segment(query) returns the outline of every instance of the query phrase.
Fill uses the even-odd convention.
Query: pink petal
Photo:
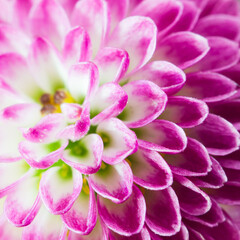
[[[122,87],[126,92],[128,96],[128,101],[126,106],[123,111],[118,117],[129,127],[134,128],[141,127],[151,122],[159,116],[164,110],[166,105],[167,99],[167,95],[155,84],[149,81],[141,80],[137,80],[139,81],[134,81],[127,84]],[[139,103],[142,106],[139,109]]]
[[[135,71],[141,67],[149,61],[155,49],[156,43],[156,39],[157,29],[153,21],[149,18],[138,16],[134,16],[126,18],[119,23],[113,32],[110,38],[108,45],[113,47],[122,48],[128,52],[130,61],[128,72]]]
[[[97,128],[97,134],[98,134],[102,137],[104,145],[102,160],[109,164],[115,164],[122,161],[125,158],[129,155],[136,151],[137,145],[137,139],[135,133],[127,128],[119,119],[114,118],[103,121],[99,124]]]
[[[125,236],[129,236],[140,232],[143,226],[145,218],[146,207],[144,198],[140,190],[135,186],[133,186],[133,192],[129,198],[125,202],[120,204],[116,204],[107,199],[101,198],[103,197],[98,196],[98,207],[99,213],[105,224],[112,230],[117,233]]]
[[[104,165],[104,168],[101,168],[98,172],[94,174],[89,176],[89,183],[94,190],[100,195],[105,198],[110,199],[112,202],[117,203],[121,203],[125,201],[131,195],[132,191],[133,178],[131,169],[128,164],[124,161],[114,165]]]
[[[240,84],[239,73],[240,75],[240,64],[239,62],[233,66],[232,67],[225,70],[221,72],[224,75],[228,77],[237,83]]]

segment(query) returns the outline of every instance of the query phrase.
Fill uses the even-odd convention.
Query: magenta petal
[[[194,185],[191,181],[186,178],[182,176],[180,176],[174,175],[174,182],[173,187],[178,197],[181,209],[183,211],[189,214],[198,216],[208,212],[211,207],[211,202],[209,196],[204,192]]]
[[[170,236],[176,234],[180,230],[181,224],[181,217],[179,203],[177,197],[175,193],[171,187],[160,191],[145,191],[144,195],[146,202],[147,207],[146,218],[146,222],[148,226],[153,232],[162,236]]]
[[[129,236],[140,232],[144,224],[146,209],[145,201],[143,196],[141,192],[137,187],[133,185],[133,191],[130,197],[124,202],[120,204],[116,204],[107,199],[101,198],[103,197],[98,196],[98,207],[99,213],[104,222],[109,228],[117,233],[125,236]]]
[[[209,170],[210,172],[212,163],[210,159],[209,155],[205,147],[200,143],[194,139],[188,138],[188,142],[186,148],[181,152],[177,154],[168,154],[164,155],[164,158],[169,165],[170,165],[172,172],[173,172],[180,175],[187,176],[197,176],[206,175]]]
[[[135,16],[126,18],[120,22],[114,30],[110,38],[108,45],[113,47],[122,48],[128,52],[130,61],[128,72],[135,71],[145,64],[150,60],[155,49],[156,43],[156,39],[157,29],[153,21],[149,18],[144,17],[140,16]]]
[[[240,70],[240,64],[239,62],[233,66],[232,67],[225,70],[220,73],[228,77],[237,83],[240,84],[240,78],[239,80]]]
[[[61,216],[63,220],[63,221],[69,229],[73,231],[82,235],[85,235],[90,233],[93,229],[97,221],[97,214],[96,201],[94,193],[94,192],[91,187],[90,189],[90,193],[86,194],[82,189],[82,191],[74,203],[70,210]]]
[[[237,63],[239,59],[239,52],[238,45],[237,43],[222,37],[208,37],[208,41],[210,48],[209,52],[207,53],[205,57],[198,62],[187,70],[188,72],[207,71],[209,70],[214,71],[221,71],[231,67]]]
[[[104,166],[104,168],[99,170],[98,172],[89,176],[89,183],[94,190],[100,195],[116,203],[121,203],[123,202],[131,195],[132,191],[133,178],[131,169],[128,164],[124,161],[114,165],[108,165]]]
[[[185,83],[186,79],[184,72],[171,63],[163,61],[153,61],[155,62],[151,62],[132,75],[130,76],[129,80],[132,81],[142,79],[146,79],[154,83],[160,87],[166,94],[171,95],[179,91]]]
[[[160,190],[169,187],[172,183],[172,175],[171,171],[169,167],[161,156],[161,155],[154,151],[149,150],[139,147],[137,152],[129,156],[128,158],[134,177],[133,175],[134,182],[145,188],[155,190]]]
[[[204,144],[210,154],[217,155],[225,155],[237,150],[240,142],[239,138],[239,134],[236,129],[232,126],[232,124],[227,121],[219,116],[210,113],[203,123],[191,129],[186,130],[190,136],[198,140],[202,143]],[[214,124],[214,128],[212,127]]]
[[[208,106],[202,101],[198,100],[194,98],[190,98],[181,96],[174,96],[168,98],[168,102],[166,108],[163,113],[160,117],[161,119],[165,119],[175,123],[184,128],[191,128],[200,124],[204,121],[208,114]]]
[[[209,50],[208,40],[200,35],[189,32],[177,32],[179,33],[174,33],[168,36],[162,40],[158,42],[157,49],[155,53],[153,58],[156,59],[165,60],[170,62],[182,69],[184,69],[196,63],[206,55]]]
[[[171,122],[164,120],[158,120],[160,119],[156,120],[143,127],[139,128],[135,130],[136,133],[138,138],[138,142],[141,147],[156,151],[168,153],[176,153],[180,152],[184,150],[187,144],[187,138],[182,128]]]
[[[164,111],[167,101],[167,95],[155,84],[149,81],[141,80],[137,80],[139,81],[134,81],[126,84],[122,87],[126,92],[128,96],[128,100],[127,104],[122,113],[118,116],[128,127],[135,128],[141,127],[151,122],[155,119]],[[139,103],[142,106],[139,109]]]
[[[81,191],[82,185],[82,177],[80,173],[68,167],[70,172],[74,176],[67,178],[63,178],[65,177],[61,175],[61,171],[67,170],[59,167],[53,167],[45,172],[42,177],[40,183],[40,188],[39,186],[41,198],[47,209],[53,214],[58,215],[64,213],[69,210]]]
[[[179,95],[184,95],[200,99],[206,102],[211,102],[220,101],[225,99],[231,96],[236,93],[237,85],[237,84],[226,77],[217,73],[209,72],[195,72],[197,73],[187,74],[187,79],[186,83],[182,89],[179,93]],[[211,89],[211,91],[208,90]]]

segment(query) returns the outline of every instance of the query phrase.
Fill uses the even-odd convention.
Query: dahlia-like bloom
[[[240,105],[238,85],[240,81],[239,45],[240,35],[239,4],[236,0],[53,0],[0,0],[0,27],[0,210],[0,240],[55,240],[59,239],[82,240],[168,240],[240,240],[240,152],[239,147]]]

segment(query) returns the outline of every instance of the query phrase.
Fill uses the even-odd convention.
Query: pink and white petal
[[[199,176],[206,175],[211,169],[211,167],[212,163],[207,150],[203,145],[194,139],[188,138],[188,142],[186,148],[181,152],[177,154],[168,154],[164,155],[164,160],[169,164],[172,171],[174,173],[185,176]]]
[[[61,107],[61,111],[67,119],[68,123],[69,122],[73,121],[74,122],[82,117],[81,116],[82,112],[84,112],[82,106],[78,104],[72,103],[62,103],[60,107]]]
[[[157,190],[161,190],[168,187],[172,184],[173,179],[172,177],[172,173],[169,167],[165,161],[161,156],[161,155],[154,151],[149,150],[139,147],[137,152],[131,155],[127,158],[132,169],[134,182],[143,187],[147,189]]]
[[[181,210],[191,215],[195,215],[196,216],[204,214],[210,210],[211,206],[211,201],[208,195],[197,187],[189,180],[186,178],[182,176],[174,175],[174,180],[173,188],[178,198]]]
[[[104,146],[102,158],[102,160],[109,164],[115,164],[122,161],[125,158],[131,154],[136,151],[137,145],[137,139],[135,133],[128,128],[120,120],[115,118],[111,118],[100,123],[97,128],[97,134],[98,134],[102,137]]]
[[[156,38],[157,30],[156,26],[153,21],[149,18],[140,16],[133,16],[124,19],[117,25],[112,34],[109,40],[108,45],[112,47],[121,48],[127,51],[129,55],[130,61],[128,72],[132,72],[137,70],[147,63],[150,59],[155,49],[156,43]]]
[[[146,217],[145,221],[148,226],[153,232],[162,236],[171,236],[175,234],[180,230],[181,224],[181,217],[179,203],[177,197],[175,193],[171,187],[160,191],[152,191],[146,190],[144,193],[147,208]]]
[[[209,51],[209,47],[207,39],[197,34],[190,32],[180,32],[174,33],[159,41],[153,59],[163,60],[168,61],[180,68],[183,69],[187,68],[200,61]]]
[[[212,14],[210,15],[200,19],[193,31],[204,36],[218,36],[226,38],[234,41],[238,41],[240,37],[240,25],[237,17],[226,15],[228,14]]]
[[[149,17],[154,21],[158,29],[158,32],[160,36],[164,35],[171,30],[172,27],[176,24],[180,17],[183,11],[183,6],[181,2],[172,0],[150,0],[146,1],[143,1],[135,8],[131,14],[132,15],[139,15]],[[161,14],[158,13],[161,12]]]
[[[57,51],[51,43],[46,40],[42,38],[37,38],[33,41],[28,58],[28,62],[31,70],[37,82],[45,92],[51,93],[55,93],[56,90],[63,88],[66,82],[67,77],[67,73],[62,61],[58,55]],[[53,1],[51,0],[44,0],[47,1]]]
[[[53,214],[56,215],[62,214],[68,211],[72,206],[81,191],[82,185],[82,178],[81,174],[77,171],[66,165],[61,167],[53,167],[45,172],[41,178],[39,190],[40,190],[40,195],[43,202],[48,211]]]
[[[69,16],[71,16],[72,11],[74,7],[78,0],[59,0],[60,3],[67,14]]]
[[[13,13],[12,2],[6,1],[1,0],[2,11],[0,13],[0,23],[4,23],[4,24],[6,23],[7,24],[11,22],[13,18]]]
[[[236,93],[237,84],[228,78],[223,75],[217,73],[211,72],[195,72],[197,73],[187,74],[187,80],[184,86],[180,91],[178,94],[180,95],[184,95],[200,99],[206,102],[211,102],[220,101],[225,99],[231,96]],[[211,89],[211,91],[208,90]]]
[[[82,191],[74,203],[71,209],[67,212],[61,216],[63,220],[63,221],[70,230],[78,234],[84,235],[88,235],[92,231],[96,224],[97,220],[97,210],[96,201],[95,197],[94,192],[90,186],[90,191],[87,195],[84,191],[83,189]]]
[[[199,61],[188,69],[186,70],[187,72],[208,71],[208,70],[215,71],[221,71],[227,69],[231,67],[237,63],[239,59],[239,54],[238,43],[235,42],[222,37],[208,37],[208,41],[210,48],[209,52]]]
[[[98,171],[100,167],[102,159],[103,145],[103,144],[102,140],[100,136],[96,134],[89,134],[80,140],[75,142],[70,142],[68,147],[65,150],[62,157],[63,161],[69,165],[73,167],[82,173],[87,174],[92,174]]]
[[[20,227],[28,225],[32,222],[38,212],[41,205],[40,195],[39,197],[38,191],[39,177],[29,176],[19,183],[11,193],[9,193],[6,199],[4,206],[4,211],[6,215],[6,216],[11,223],[18,227]]]
[[[203,123],[191,129],[188,129],[187,132],[188,136],[194,138],[202,143],[207,149],[210,154],[219,156],[226,155],[238,149],[240,143],[238,131],[235,129],[231,123],[224,119],[219,116],[210,113]],[[212,127],[214,124],[214,128]]]
[[[154,83],[150,81],[142,80],[135,81],[128,83],[122,87],[128,96],[128,100],[127,104],[122,113],[118,116],[128,127],[135,128],[141,127],[151,122],[155,119],[164,111],[167,101],[167,95]],[[138,106],[141,105],[141,108]]]
[[[54,114],[51,114],[47,115],[40,120],[33,128],[30,128],[24,131],[23,130],[23,135],[26,140],[36,143],[45,143],[50,142],[56,140],[56,138],[58,134],[63,128],[66,124],[63,114],[59,114],[58,113]]]
[[[31,167],[34,168],[46,169],[52,165],[60,159],[62,155],[64,150],[68,144],[68,141],[57,141],[49,143],[37,143],[26,141],[24,141],[19,143],[19,151],[22,156]]]
[[[164,120],[160,120],[158,119],[145,126],[134,130],[138,138],[138,143],[141,147],[152,150],[167,153],[177,153],[182,151],[186,148],[187,142],[187,138],[182,128],[181,128],[177,125],[171,122]]]
[[[125,107],[127,103],[128,99],[128,95],[127,94],[123,89],[123,88],[118,85],[114,83],[106,83],[99,88],[90,103],[91,115],[91,119],[92,117],[91,123],[95,125],[104,120],[110,118],[115,117],[121,113]]]
[[[184,72],[180,69],[174,65],[168,62],[162,61],[154,61],[149,63],[132,75],[130,76],[129,81],[133,81],[141,79],[146,79],[154,83],[160,87],[166,94],[171,95],[177,92],[182,88],[185,83],[186,79]]]
[[[119,82],[119,81],[126,72],[128,68],[129,64],[129,58],[128,54],[125,50],[116,48],[106,47],[101,49],[100,49],[95,59],[94,60],[95,64],[98,66],[99,72],[99,80],[101,85],[108,82]]]
[[[75,26],[80,26],[87,30],[91,40],[92,46],[93,57],[95,57],[98,51],[102,46],[104,43],[106,35],[109,29],[109,16],[107,2],[102,0],[81,0],[83,1],[78,1],[74,8],[71,18],[72,25]]]
[[[15,53],[8,53],[0,56],[0,74],[4,79],[9,86],[18,93],[24,97],[26,98],[32,97],[35,101],[39,101],[39,99],[42,93],[43,93],[33,78],[28,67],[28,65],[26,61],[22,56]]]
[[[127,162],[123,161],[119,163],[114,165],[108,165],[104,164],[98,172],[94,174],[89,176],[89,183],[94,190],[96,192],[103,197],[109,199],[113,202],[118,204],[124,202],[132,193],[133,177],[131,169],[127,163]]]
[[[105,225],[104,226],[98,217],[95,227],[93,229],[90,234],[86,235],[79,234],[75,232],[71,231],[70,231],[68,239],[71,240],[108,240],[108,230]]]
[[[124,202],[120,204],[116,204],[109,200],[102,197],[98,195],[98,208],[99,214],[104,222],[107,226],[109,228],[115,232],[122,235],[127,236],[131,236],[131,235],[139,233],[143,227],[145,218],[146,210],[146,206],[144,198],[141,192],[137,187],[133,185],[133,191],[130,197]]]
[[[168,120],[169,121],[176,123],[178,125],[183,128],[191,128],[196,126],[202,123],[206,118],[208,114],[209,113],[207,104],[203,101],[192,98],[181,96],[174,96],[168,98],[168,102],[166,108],[159,118]]]
[[[64,42],[63,49],[63,58],[65,63],[68,69],[71,65],[72,65],[78,62],[83,61],[88,61],[91,57],[91,41],[89,36],[87,32],[81,27],[77,27],[73,29],[66,35]]]
[[[25,160],[19,160],[17,161],[5,163],[0,163],[0,195],[4,195],[6,194],[8,190],[12,189],[17,183],[23,180],[27,173],[30,167],[28,165]]]
[[[67,84],[67,87],[73,97],[77,102],[81,104],[85,101],[86,102],[95,92],[98,86],[99,80],[99,75],[98,70],[96,65],[90,62],[82,62],[84,63],[79,63],[72,66],[69,71],[69,76]]]
[[[62,6],[61,6],[59,2],[52,0],[40,0],[37,4],[33,5],[33,6],[29,14],[30,27],[33,37],[41,37],[50,39],[52,43],[54,43],[59,49],[61,46],[62,40],[63,38],[70,29],[70,24],[67,16]]]
[[[62,221],[60,216],[53,215],[48,212],[44,206],[43,204],[42,206],[39,211],[39,212],[34,220],[30,225],[25,227],[23,231],[22,239],[25,240],[40,240],[38,239],[45,240],[54,240],[58,239],[61,240],[65,239],[65,237],[67,230]]]

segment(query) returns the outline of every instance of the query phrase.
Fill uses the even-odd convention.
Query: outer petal
[[[196,100],[195,98],[191,98],[179,96],[172,96],[174,97],[169,97],[168,100],[167,106],[163,113],[160,116],[161,119],[165,119],[173,122],[184,128],[191,128],[202,123],[206,118],[208,114],[208,106],[202,101]]]
[[[131,196],[124,203],[118,204],[113,203],[109,200],[98,196],[98,207],[99,213],[104,222],[107,226],[107,227],[121,235],[128,236],[135,234],[140,232],[143,226],[145,218],[146,208],[144,198],[140,190],[135,186],[133,186],[133,192]]]
[[[180,209],[177,197],[172,188],[170,187],[166,189],[159,191],[145,191],[144,195],[146,202],[147,208],[146,219],[146,223],[153,232],[162,236],[170,236],[176,234],[180,230],[181,224],[181,218]]]
[[[34,36],[38,36],[51,39],[51,40],[56,46],[60,47],[61,45],[61,41],[63,37],[70,28],[70,24],[68,20],[67,16],[64,10],[61,5],[57,2],[53,0],[42,0],[32,8],[30,14],[30,23],[31,31]]]
[[[155,62],[151,62],[132,75],[130,77],[129,81],[132,81],[142,79],[146,79],[154,83],[160,87],[166,94],[171,95],[179,91],[185,83],[186,79],[184,72],[171,63],[163,61],[153,61]]]
[[[156,51],[153,58],[155,59],[168,61],[174,64],[182,69],[184,69],[196,63],[206,55],[209,50],[208,40],[197,34],[190,32],[177,32],[179,33],[174,33],[168,36],[158,43]]]
[[[125,201],[131,195],[132,191],[133,178],[131,169],[128,164],[124,161],[114,165],[104,165],[98,172],[94,174],[89,176],[89,183],[94,190],[100,195],[105,198],[109,199],[114,202],[117,203],[121,203]]]
[[[123,111],[118,117],[129,127],[134,128],[141,127],[151,122],[155,119],[164,111],[167,101],[167,95],[155,84],[149,81],[141,80],[137,80],[139,81],[134,81],[127,84],[123,86],[123,90],[124,89],[128,95],[128,101],[126,106]],[[138,106],[141,105],[141,108]]]
[[[195,127],[196,128],[188,129],[187,131],[189,135],[190,136],[202,142],[207,149],[210,154],[217,155],[225,155],[234,151],[238,149],[239,143],[239,134],[235,128],[227,121],[219,116],[213,114],[209,114],[205,121],[201,124]],[[214,124],[214,128],[212,127]]]
[[[135,130],[136,134],[138,138],[138,142],[141,147],[156,151],[164,152],[169,153],[176,153],[180,152],[184,150],[187,144],[187,138],[184,132],[180,127],[173,123],[165,120],[156,120],[151,123],[143,127],[136,129]]]
[[[127,128],[121,121],[115,118],[111,118],[113,119],[106,120],[100,123],[97,128],[97,133],[102,137],[104,145],[102,160],[106,162],[106,163],[113,164],[118,163],[131,154],[135,151],[136,151],[137,145],[137,139],[135,133]]]
[[[129,163],[133,172],[134,177],[133,178],[135,183],[145,188],[155,190],[160,190],[169,187],[172,183],[172,174],[170,169],[163,158],[157,152],[144,149],[144,148],[139,147],[137,152],[133,154],[128,157]]]
[[[130,72],[134,70],[135,71],[145,64],[151,58],[156,46],[156,39],[157,29],[153,21],[149,18],[138,16],[135,16],[126,18],[119,23],[112,34],[109,41],[108,45],[113,47],[122,48],[128,52],[130,60],[130,63],[128,71]]]
[[[240,84],[239,73],[240,75],[240,64],[239,62],[233,66],[232,67],[225,70],[221,72],[223,74],[231,79],[237,83]]]
[[[63,222],[64,222],[69,229],[73,231],[82,235],[86,235],[90,233],[93,229],[97,221],[97,210],[95,197],[94,192],[90,186],[90,192],[91,193],[87,194],[83,190],[74,203],[72,207],[69,211],[62,215]]]
[[[49,212],[53,214],[58,215],[67,212],[71,207],[81,191],[82,185],[82,177],[80,173],[74,170],[67,166],[60,167],[54,167],[46,171],[41,178],[40,187],[39,186],[41,198]],[[67,174],[67,176],[64,175]]]

